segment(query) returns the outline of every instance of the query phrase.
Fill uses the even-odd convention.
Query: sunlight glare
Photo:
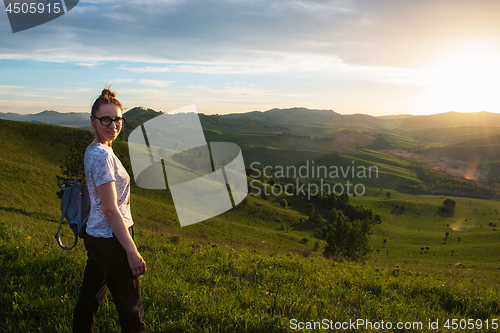
[[[455,50],[446,54],[438,64],[429,71],[429,85],[431,93],[429,104],[432,103],[432,108],[440,110],[443,112],[450,111],[473,112],[479,111],[500,112],[500,98],[498,97],[500,90],[500,50],[491,48],[476,46],[468,46],[470,47]]]

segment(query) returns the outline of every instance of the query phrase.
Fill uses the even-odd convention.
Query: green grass
[[[439,144],[455,144],[458,142],[464,142],[484,137],[498,135],[499,131],[499,127],[477,126],[478,127],[470,126],[457,126],[459,127],[443,128],[430,128],[412,133],[411,136],[422,141]]]
[[[491,200],[473,199],[453,197],[457,204],[453,214],[443,214],[438,210],[446,197],[418,195],[407,195],[391,191],[391,199],[385,199],[386,190],[377,196],[358,198],[353,198],[352,201],[373,209],[382,217],[382,224],[375,227],[372,242],[374,248],[379,250],[379,254],[374,256],[369,260],[395,262],[412,267],[432,268],[442,272],[457,271],[451,267],[460,262],[465,268],[457,270],[483,277],[486,283],[497,280],[499,265],[497,260],[500,247],[500,233],[496,228],[487,226],[490,222],[498,224],[500,216],[495,211],[499,201]],[[404,204],[406,209],[402,212],[394,207]],[[422,253],[421,247],[429,247],[429,250]],[[451,234],[446,238],[446,232]]]
[[[145,190],[133,186],[131,199],[137,245],[148,266],[148,271],[141,279],[146,323],[150,332],[290,332],[290,320],[317,321],[325,318],[340,322],[358,318],[374,321],[418,321],[426,325],[429,319],[444,322],[447,318],[469,319],[494,319],[500,316],[498,284],[498,256],[500,233],[487,225],[492,221],[500,222],[495,210],[499,201],[462,198],[452,198],[458,203],[453,216],[442,216],[437,212],[445,197],[401,194],[390,187],[367,188],[365,196],[351,198],[351,203],[373,209],[382,219],[382,224],[373,226],[372,245],[375,251],[364,263],[330,261],[320,255],[326,243],[321,238],[320,226],[304,222],[306,201],[287,197],[290,204],[285,210],[279,206],[280,197],[271,197],[267,200],[249,197],[246,203],[214,218],[183,228],[179,226],[170,194],[166,191]],[[0,332],[71,332],[72,311],[79,293],[86,255],[82,241],[70,252],[59,249],[53,237],[59,223],[60,214],[56,180],[60,164],[72,143],[86,134],[82,131],[60,127],[1,121],[0,141],[3,153],[0,162]],[[366,150],[353,150],[348,157],[382,165],[395,174],[405,163],[382,153]],[[98,311],[96,332],[119,332],[119,324],[110,296]],[[114,149],[126,155],[126,145],[116,141]],[[444,241],[448,223],[457,229]],[[72,236],[65,228],[63,238],[68,244]],[[395,209],[396,204],[404,204],[406,209],[402,213]],[[313,250],[314,241],[320,242],[318,251]],[[387,191],[391,192],[391,200],[384,197]],[[422,254],[421,246],[430,248]],[[300,241],[304,238],[310,239],[305,244]]]
[[[215,332],[271,332],[288,331],[290,320],[311,321],[327,318],[339,322],[360,317],[372,321],[419,321],[425,325],[429,319],[463,318],[490,319],[499,314],[498,291],[479,278],[467,277],[460,278],[452,274],[435,274],[396,265],[381,264],[339,263],[320,257],[306,257],[287,251],[267,251],[227,246],[201,240],[180,239],[138,227],[136,234],[138,247],[148,264],[148,273],[141,278],[146,322],[150,332]],[[1,212],[2,265],[1,292],[2,330],[10,332],[70,332],[71,316],[81,282],[85,255],[82,244],[70,252],[65,252],[55,247],[52,238],[47,236],[52,226],[39,219],[12,212]],[[118,323],[113,304],[109,300],[99,309],[96,332],[118,332]]]

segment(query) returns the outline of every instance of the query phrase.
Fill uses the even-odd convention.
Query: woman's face
[[[102,125],[100,120],[92,117],[92,123],[95,129],[96,133],[96,141],[106,145],[111,146],[111,142],[116,139],[120,131],[122,126],[121,122],[116,123],[112,120],[109,126]],[[113,104],[104,104],[100,106],[95,115],[95,117],[101,118],[104,117],[108,117],[112,119],[115,119],[122,116],[122,112],[120,108]]]

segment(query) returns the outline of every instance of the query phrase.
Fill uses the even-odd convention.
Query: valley
[[[361,115],[349,117],[318,111],[306,118],[303,109],[293,111],[288,120],[285,111],[227,116],[201,116],[207,142],[232,142],[241,146],[251,193],[244,202],[223,214],[187,227],[180,227],[169,190],[144,190],[133,184],[131,198],[138,247],[148,264],[148,273],[143,277],[145,316],[151,332],[178,331],[213,331],[286,332],[292,318],[304,321],[321,318],[343,321],[356,318],[391,321],[427,321],[454,317],[493,320],[500,315],[498,284],[500,244],[497,177],[499,160],[496,137],[500,124],[491,123],[487,131],[470,130],[466,140],[457,142],[429,130],[426,136],[416,135],[424,127],[422,117],[412,125],[409,117],[380,119]],[[83,272],[85,252],[81,239],[74,250],[66,252],[58,248],[53,238],[60,216],[57,179],[63,165],[71,158],[71,149],[89,140],[88,132],[80,129],[2,119],[0,170],[0,266],[6,274],[0,278],[1,327],[19,327],[18,331],[67,331]],[[358,261],[340,257],[328,259],[322,255],[328,243],[323,233],[330,208],[326,193],[307,196],[272,189],[290,183],[313,189],[322,183],[332,186],[348,182],[363,185],[364,194],[348,197],[352,207],[371,211],[380,220],[371,224],[370,255]],[[106,301],[98,315],[102,331],[118,331],[117,321],[112,302]],[[126,137],[114,143],[114,149],[126,166],[130,165]],[[156,114],[136,111],[129,124],[150,119]],[[457,206],[448,213],[442,210],[445,199],[452,199]],[[454,122],[431,120],[435,124],[463,125],[453,113]],[[311,219],[307,212],[311,203],[321,219]],[[263,198],[257,189],[266,189],[270,195]],[[360,177],[359,170],[365,170],[367,177]],[[66,242],[73,236],[65,231]],[[45,320],[38,319],[40,313],[45,313]],[[346,171],[355,166],[356,174]]]

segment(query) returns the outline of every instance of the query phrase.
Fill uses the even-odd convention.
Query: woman
[[[146,272],[146,265],[138,251],[128,230],[133,224],[130,209],[130,177],[111,148],[111,143],[118,135],[123,125],[122,106],[113,92],[106,87],[92,106],[91,123],[96,137],[86,150],[84,161],[86,178],[91,200],[91,209],[84,237],[88,258],[84,273],[84,278],[79,298],[74,311],[73,324],[73,332],[93,332],[95,322],[94,317],[109,288],[119,315],[121,332],[147,332],[142,320],[143,312],[139,276]]]

